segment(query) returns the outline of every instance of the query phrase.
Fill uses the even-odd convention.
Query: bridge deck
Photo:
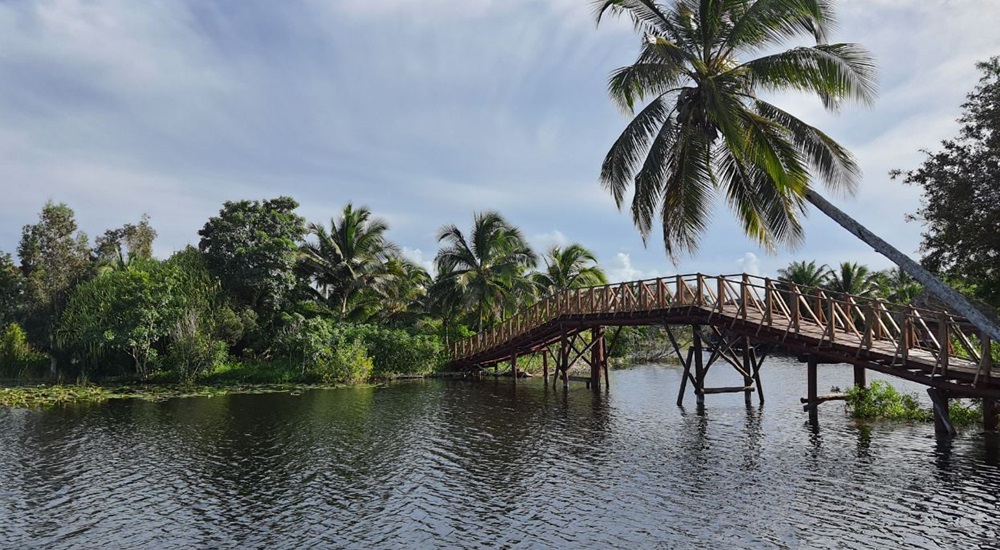
[[[712,326],[729,334],[750,338],[753,342],[780,347],[802,355],[810,355],[822,361],[843,362],[904,378],[958,395],[1000,398],[1000,380],[993,366],[991,342],[967,322],[944,311],[927,310],[854,296],[834,295],[822,289],[809,288],[743,275],[713,277],[697,274],[566,291],[546,299],[472,339],[456,344],[452,352],[452,368],[472,368],[492,365],[518,355],[542,351],[570,336],[595,327],[639,325],[689,325]]]

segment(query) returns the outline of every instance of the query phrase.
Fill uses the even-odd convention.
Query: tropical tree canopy
[[[825,264],[817,266],[816,261],[793,261],[787,267],[778,270],[778,277],[780,281],[791,283],[800,286],[813,287],[817,288],[825,286],[828,282],[831,274],[830,268]]]
[[[308,224],[308,231],[316,237],[316,242],[307,242],[301,247],[302,261],[306,270],[324,299],[336,308],[343,320],[348,316],[350,303],[361,291],[368,288],[387,275],[386,262],[398,253],[398,247],[387,238],[388,225],[382,218],[374,217],[367,207],[356,208],[349,202],[338,217],[330,220],[330,230],[319,224]]]
[[[543,259],[546,265],[546,270],[534,273],[532,278],[541,293],[549,294],[569,289],[603,285],[607,283],[607,278],[603,270],[597,263],[596,258],[593,253],[579,244],[575,243],[566,247],[552,246]]]
[[[837,269],[831,271],[829,281],[826,286],[827,289],[839,294],[858,296],[868,296],[874,294],[879,288],[879,272],[871,273],[868,267],[857,263],[847,262],[842,262]]]
[[[933,271],[939,271],[973,286],[976,296],[995,306],[1000,306],[1000,234],[997,230],[997,221],[1000,217],[1000,102],[1000,57],[995,57],[986,62],[977,64],[982,76],[976,88],[968,95],[958,122],[962,125],[958,137],[944,141],[939,151],[928,153],[920,168],[905,173],[905,183],[921,187],[923,198],[921,207],[914,217],[925,223],[921,251],[924,255],[922,263]],[[904,175],[902,171],[894,171],[894,176]]]
[[[462,293],[464,306],[477,310],[477,323],[481,331],[485,323],[502,315],[533,295],[533,286],[526,275],[527,270],[537,265],[537,257],[528,245],[520,230],[511,224],[498,213],[493,211],[475,213],[472,231],[468,239],[458,227],[452,224],[444,226],[439,232],[438,240],[444,244],[436,256],[437,271],[443,276],[435,285]]]
[[[602,165],[601,182],[621,208],[632,187],[631,216],[645,242],[659,216],[666,252],[676,260],[678,253],[694,251],[707,224],[713,197],[721,196],[733,211],[747,235],[767,248],[796,244],[803,234],[799,219],[812,177],[818,178],[831,191],[853,194],[861,173],[851,154],[826,134],[759,96],[787,90],[817,94],[827,109],[836,110],[843,100],[871,103],[876,95],[873,61],[865,49],[855,44],[826,44],[827,34],[834,21],[830,2],[819,0],[676,0],[667,5],[648,0],[600,0],[595,4],[598,20],[606,14],[628,14],[643,39],[637,62],[612,72],[608,92],[620,109],[634,117],[611,148]],[[808,37],[816,43],[769,54],[788,40]]]

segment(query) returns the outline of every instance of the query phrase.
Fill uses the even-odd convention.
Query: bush
[[[374,325],[344,325],[336,326],[336,341],[341,342],[350,342],[357,341],[364,345],[368,356],[373,360],[373,377],[388,377],[401,374],[423,374],[433,371],[443,363],[445,356],[443,346],[437,338],[428,336],[412,335],[403,330],[386,328]]]
[[[18,323],[10,323],[0,334],[0,377],[7,378],[42,378],[49,363],[49,357],[43,353],[35,352],[27,342],[27,334]]]
[[[373,370],[373,363],[372,358],[368,356],[365,347],[357,341],[342,343],[321,358],[312,368],[312,373],[318,376],[325,382],[342,382],[355,383],[365,381],[371,377]]]
[[[931,410],[921,408],[915,394],[901,394],[886,381],[875,380],[866,388],[856,386],[848,390],[846,403],[852,417],[859,419],[875,419],[927,421],[933,418]]]

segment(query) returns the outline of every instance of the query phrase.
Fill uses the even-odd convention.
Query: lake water
[[[935,439],[932,425],[854,425],[838,402],[821,405],[818,427],[811,426],[797,399],[805,394],[806,368],[790,359],[769,359],[762,372],[767,404],[746,407],[742,395],[710,395],[701,414],[688,394],[684,410],[675,406],[681,370],[668,366],[644,366],[611,372],[611,393],[597,396],[577,383],[567,392],[544,387],[540,381],[416,381],[379,387],[173,400],[162,402],[121,401],[40,411],[0,410],[0,548],[376,547],[647,548],[1000,548],[1000,443],[974,429],[950,441]],[[851,384],[851,367],[821,366],[820,389]],[[707,379],[712,386],[741,384],[719,367]],[[896,381],[898,387],[923,392],[919,387]]]

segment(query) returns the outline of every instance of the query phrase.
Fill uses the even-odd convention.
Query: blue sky
[[[627,214],[618,211],[597,182],[601,159],[627,121],[606,98],[605,87],[608,72],[631,61],[639,43],[629,24],[614,21],[595,29],[589,0],[215,0],[0,0],[0,250],[14,252],[23,225],[34,222],[46,199],[73,206],[81,226],[92,237],[148,213],[159,234],[155,252],[162,257],[197,240],[197,230],[228,200],[294,196],[307,220],[325,223],[348,201],[368,206],[391,223],[391,236],[411,257],[428,263],[438,248],[434,234],[447,222],[469,227],[474,210],[497,209],[521,227],[539,251],[553,244],[577,241],[594,250],[613,278],[621,280],[686,272],[772,274],[791,260],[860,261],[881,269],[889,263],[815,211],[806,222],[806,239],[800,249],[769,255],[741,235],[726,209],[718,208],[699,252],[673,266],[655,236],[645,249]],[[925,150],[956,134],[961,103],[979,78],[974,63],[1000,53],[1000,3],[965,0],[846,0],[836,3],[840,22],[833,40],[864,43],[878,59],[881,96],[874,108],[847,107],[838,115],[826,114],[814,98],[784,95],[775,101],[833,135],[856,154],[866,174],[859,195],[834,202],[905,252],[916,253],[921,227],[903,218],[919,206],[919,191],[888,179],[890,168],[916,168]]]

